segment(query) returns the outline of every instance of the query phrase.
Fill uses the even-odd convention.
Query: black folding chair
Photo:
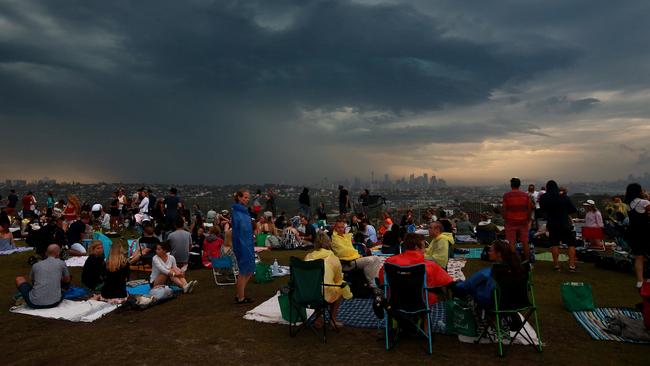
[[[428,347],[427,351],[431,355],[433,335],[431,320],[431,310],[428,298],[428,291],[435,289],[426,287],[426,267],[424,263],[410,266],[401,266],[390,263],[384,263],[384,289],[387,301],[387,305],[384,311],[385,325],[385,345],[387,350],[392,348],[401,334],[408,330],[415,330],[417,334],[424,336],[427,340]],[[394,319],[398,328],[393,328]]]

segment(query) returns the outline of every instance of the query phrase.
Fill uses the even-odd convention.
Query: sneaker
[[[576,267],[569,267],[568,271],[572,273],[577,273],[578,271]]]
[[[197,281],[195,280],[188,282],[186,291],[184,292],[187,293],[192,293],[197,283]]]
[[[640,290],[643,284],[643,282],[642,281],[638,281],[637,283],[636,281],[636,289]]]

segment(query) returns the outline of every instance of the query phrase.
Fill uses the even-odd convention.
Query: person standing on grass
[[[234,198],[235,203],[232,207],[232,242],[239,269],[239,274],[236,285],[236,295],[235,302],[238,304],[253,303],[252,299],[246,296],[246,287],[248,283],[255,271],[255,259],[253,233],[251,218],[247,207],[250,199],[250,192],[245,189],[241,189],[235,193]]]
[[[560,243],[568,245],[569,265],[569,272],[576,272],[576,243],[575,236],[572,230],[572,225],[570,215],[575,213],[577,210],[566,194],[561,194],[557,183],[553,180],[549,180],[546,185],[546,193],[540,197],[540,208],[544,213],[547,220],[547,229],[549,233],[549,239],[551,243],[551,249],[554,267],[557,272],[561,270],[558,260]]]
[[[507,192],[503,195],[503,215],[505,226],[505,233],[506,239],[510,244],[512,251],[516,253],[517,236],[522,244],[524,253],[523,258],[524,260],[528,259],[530,252],[528,241],[528,233],[530,226],[531,213],[533,209],[532,202],[527,192],[520,191],[521,182],[519,178],[514,177],[510,181],[511,191]]]
[[[631,249],[631,254],[635,256],[635,272],[637,279],[636,287],[640,289],[644,281],[643,272],[644,263],[647,259],[646,258],[650,253],[650,202],[646,193],[639,183],[632,183],[627,186],[624,201],[628,207],[629,226],[628,233],[628,238]]]
[[[303,190],[299,196],[299,200],[300,212],[304,215],[309,219],[311,219],[311,206],[309,193],[309,189],[306,187],[304,187]]]

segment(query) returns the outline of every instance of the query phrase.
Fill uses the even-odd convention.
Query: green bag
[[[464,301],[460,299],[453,299],[445,301],[446,317],[446,334],[455,334],[473,337],[477,337],[476,322],[472,308]]]
[[[273,280],[272,275],[272,270],[270,265],[262,262],[258,262],[256,265],[256,268],[254,276],[254,282],[257,283],[265,283],[270,282]]]
[[[592,288],[590,284],[578,282],[566,282],[561,284],[561,295],[564,306],[567,310],[572,312],[577,311],[592,311],[595,307],[592,295]]]
[[[265,247],[266,245],[266,243],[265,243],[268,236],[270,236],[270,234],[266,233],[261,233],[256,235],[256,246],[259,247]]]
[[[302,320],[307,319],[306,308],[295,305],[290,313],[290,303],[288,294],[280,292],[278,299],[280,307],[282,319],[293,324]],[[291,312],[291,319],[289,316]]]

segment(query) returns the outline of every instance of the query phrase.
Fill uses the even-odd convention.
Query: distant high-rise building
[[[424,173],[423,176],[423,184],[425,188],[429,183],[428,174],[428,173]]]

